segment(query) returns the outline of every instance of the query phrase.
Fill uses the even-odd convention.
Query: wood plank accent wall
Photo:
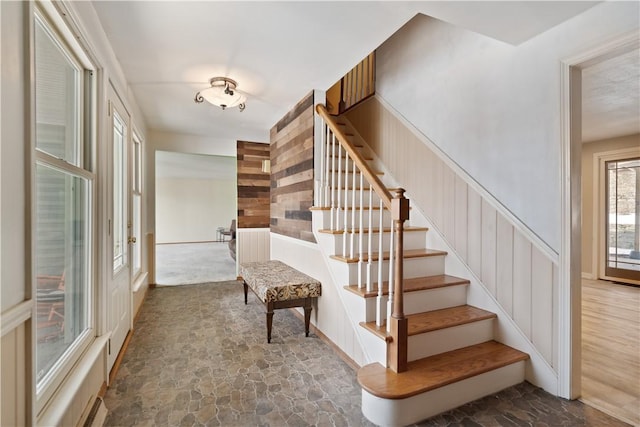
[[[406,189],[411,202],[425,214],[444,238],[514,321],[550,365],[557,371],[558,362],[556,340],[557,320],[559,311],[556,298],[559,276],[557,262],[523,233],[523,229],[495,207],[495,203],[470,184],[471,178],[457,171],[429,146],[424,137],[419,137],[390,111],[376,96],[347,113],[347,117],[394,177]]]
[[[272,128],[270,133],[271,155],[271,232],[311,242],[315,242],[312,230],[312,224],[310,208],[313,204],[314,179],[313,174],[314,101],[313,91],[306,96]]]
[[[237,141],[237,228],[268,228],[270,219],[270,178],[269,173],[262,172],[262,161],[270,159],[270,144],[242,141]]]

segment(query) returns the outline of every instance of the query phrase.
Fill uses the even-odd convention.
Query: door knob
[[[136,243],[136,237],[128,237],[128,243]]]

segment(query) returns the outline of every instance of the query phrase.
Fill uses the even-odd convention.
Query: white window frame
[[[35,38],[36,20],[38,20],[66,56],[80,71],[82,78],[78,100],[82,108],[79,116],[78,131],[80,142],[76,156],[75,165],[36,148],[35,83],[32,79],[31,94],[32,116],[31,135],[32,158],[30,175],[34,180],[38,163],[53,168],[72,176],[87,179],[88,192],[87,243],[89,247],[87,263],[89,282],[87,286],[87,327],[73,342],[38,384],[35,378],[35,372],[33,381],[36,416],[41,413],[76,363],[95,339],[96,333],[95,303],[96,299],[95,279],[96,275],[95,260],[96,234],[95,230],[96,206],[96,187],[95,160],[92,155],[96,146],[96,122],[97,68],[78,41],[53,3],[49,1],[37,1],[30,9],[30,65],[31,75],[35,74]],[[36,197],[35,184],[31,185],[31,229],[36,231]],[[35,250],[31,250],[35,261],[31,263],[32,295],[36,296]],[[34,328],[32,364],[35,371],[37,345]],[[31,246],[35,249],[35,232],[31,238]],[[93,78],[87,79],[88,72]]]
[[[143,141],[135,127],[136,126],[132,126],[132,151],[131,155],[132,167],[132,202],[132,226],[131,235],[137,239],[133,244],[131,259],[131,271],[132,283],[135,283],[142,273],[142,228],[143,206]],[[140,203],[139,204],[138,218],[136,218],[136,203]],[[139,265],[135,265],[136,258]],[[137,226],[140,230],[135,230]],[[136,197],[138,197],[138,201],[136,202]]]

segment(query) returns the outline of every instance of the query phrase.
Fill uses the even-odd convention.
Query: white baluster
[[[338,152],[337,167],[337,172],[335,169],[332,173],[337,174],[337,204],[336,219],[335,224],[336,222],[336,228],[332,229],[332,231],[339,230],[340,228],[340,216],[341,202],[342,180],[341,168],[342,150],[340,145],[338,141],[336,144]],[[335,134],[334,136],[334,143],[335,141]]]
[[[381,326],[386,317],[385,312],[385,301],[383,291],[383,273],[382,269],[383,259],[383,235],[382,231],[383,227],[383,217],[384,207],[382,199],[380,197],[379,210],[379,228],[378,251],[378,292],[377,303],[376,322],[377,326]]]
[[[369,205],[368,228],[368,242],[367,281],[367,292],[373,292],[373,286],[371,274],[372,262],[372,245],[373,235],[372,216],[373,208],[372,201],[373,187],[369,186]]]
[[[360,173],[360,187],[359,194],[360,198],[359,221],[359,232],[358,236],[359,242],[359,250],[358,273],[358,284],[359,288],[363,288],[365,284],[362,277],[363,271],[363,255],[364,257],[363,242],[364,233],[363,227],[364,191],[364,177],[362,173]]]
[[[389,292],[388,290],[387,311],[387,331],[390,332],[390,317],[392,312],[392,308],[394,291],[394,241],[394,222],[392,217],[391,222],[390,245],[389,268],[389,277],[388,284]]]
[[[332,231],[335,230],[334,216],[337,217],[338,213],[335,207],[335,190],[336,192],[335,183],[335,165],[336,161],[335,152],[336,147],[335,140],[335,135],[332,133],[331,143],[332,147],[332,159],[331,180],[331,216],[330,227]]]
[[[353,164],[352,183],[352,193],[351,191],[352,199],[352,218],[351,227],[350,252],[350,256],[353,260],[355,257],[355,246],[354,242],[356,229],[356,177],[357,173],[356,164],[354,160]]]
[[[345,175],[344,208],[345,206],[344,213],[344,221],[343,244],[343,251],[342,253],[346,258],[347,254],[348,227],[348,209],[347,209],[349,205],[348,200],[348,179],[347,179],[349,155],[347,151],[345,151]]]
[[[325,184],[324,190],[325,194],[324,195],[324,203],[323,207],[329,207],[331,202],[330,201],[330,196],[329,175],[331,159],[330,154],[330,136],[331,132],[329,126],[327,126],[326,138],[325,143],[326,144],[325,151],[325,157],[326,155],[325,163],[324,186]]]
[[[323,198],[324,186],[324,166],[325,154],[324,156],[325,148],[325,142],[326,134],[325,129],[328,127],[322,118],[322,135],[320,143],[320,164],[319,168],[320,174],[316,197],[317,197],[316,206],[322,207],[324,202]]]

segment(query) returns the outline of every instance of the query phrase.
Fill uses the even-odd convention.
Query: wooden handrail
[[[335,118],[329,114],[325,106],[321,104],[316,104],[316,112],[320,115],[352,159],[356,164],[359,170],[363,173],[365,178],[370,184],[378,195],[382,200],[384,205],[387,209],[392,210],[392,196],[390,192],[368,165],[364,159],[351,143],[346,135],[335,122]]]

